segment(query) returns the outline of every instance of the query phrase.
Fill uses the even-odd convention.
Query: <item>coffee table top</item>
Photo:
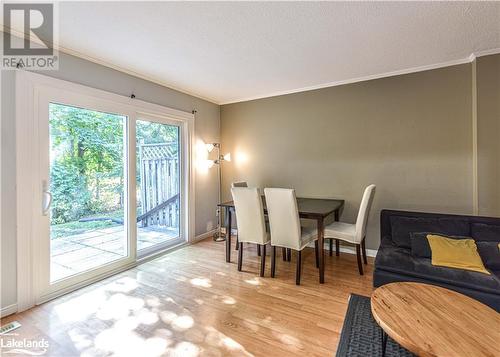
[[[376,289],[371,295],[371,308],[374,318],[387,334],[401,345],[410,351],[420,356],[500,356],[500,314],[487,306],[469,297],[447,289],[431,285],[418,283],[404,282],[387,284]]]

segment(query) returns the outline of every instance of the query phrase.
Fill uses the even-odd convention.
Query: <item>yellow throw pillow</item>
[[[477,247],[473,239],[454,239],[443,237],[442,236],[429,234],[427,237],[432,253],[432,257],[431,259],[432,265],[469,270],[484,273],[490,275],[490,272],[485,268],[481,259],[477,251]]]

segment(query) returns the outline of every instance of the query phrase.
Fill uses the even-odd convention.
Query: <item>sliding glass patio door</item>
[[[49,107],[48,127],[49,131],[49,158],[47,188],[44,193],[45,205],[44,213],[49,221],[50,261],[50,284],[127,258],[129,254],[127,221],[128,203],[126,198],[127,184],[127,139],[127,115],[110,113],[63,104],[50,102]]]
[[[164,116],[147,114],[127,106],[76,93],[49,89],[40,91],[35,107],[39,119],[36,125],[38,156],[34,158],[39,170],[34,184],[39,187],[38,204],[35,208],[35,230],[38,236],[34,243],[37,302],[41,302],[118,271],[134,266],[138,260],[186,241],[186,216],[185,129],[181,122]]]
[[[137,250],[140,257],[159,251],[182,241],[181,234],[182,221],[181,216],[181,179],[181,127],[174,122],[164,119],[141,116],[136,122],[135,128],[136,136],[136,194]]]

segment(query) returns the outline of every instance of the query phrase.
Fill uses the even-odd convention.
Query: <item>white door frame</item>
[[[136,120],[146,121],[166,125],[175,126],[179,128],[179,137],[180,147],[184,146],[184,142],[189,139],[184,135],[185,131],[178,121],[171,120],[165,117],[153,116],[144,112],[137,112]],[[179,244],[179,240],[175,240],[171,242],[164,243],[143,249],[139,255],[139,250],[137,253],[137,260],[146,259],[151,256],[155,256],[168,249]],[[186,176],[185,166],[186,160],[186,150],[180,150],[179,157],[179,166],[180,182],[185,182]],[[180,196],[179,200],[181,208],[181,213],[186,203],[184,199],[186,194],[185,189],[186,188],[180,187]],[[185,236],[185,224],[179,224],[179,236],[181,237]],[[132,125],[136,128],[136,122]],[[134,134],[134,140],[136,140],[135,132]],[[182,215],[179,219],[183,219]],[[136,216],[135,211],[133,216]],[[136,186],[134,182],[134,187]]]
[[[183,218],[183,227],[187,243],[193,241],[194,235],[194,146],[194,115],[189,113],[73,83],[20,70],[16,74],[16,188],[17,210],[17,289],[18,311],[22,311],[57,295],[39,296],[39,275],[36,270],[38,242],[35,235],[41,208],[40,183],[38,172],[38,145],[39,123],[38,116],[40,112],[38,105],[40,97],[49,93],[59,92],[69,96],[95,98],[98,107],[99,103],[109,107],[119,108],[119,113],[129,116],[128,123],[134,123],[128,129],[129,143],[133,140],[134,144],[128,146],[128,165],[135,161],[135,120],[142,116],[167,118],[178,123],[182,128],[185,157],[183,171],[185,179],[183,190],[185,193],[182,204],[186,207],[186,213]],[[100,279],[118,271],[108,271],[103,274],[57,292],[61,294]],[[130,194],[135,188],[135,178],[130,178],[128,187],[130,198],[135,201],[135,194]],[[120,270],[128,269],[136,264],[136,254],[127,266],[122,266]],[[136,232],[129,221],[129,232]],[[131,204],[131,209],[135,210],[135,205]]]

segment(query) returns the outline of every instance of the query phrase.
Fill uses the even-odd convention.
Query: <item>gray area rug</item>
[[[368,356],[382,356],[381,333],[381,329],[372,316],[370,302],[370,298],[363,296],[351,294],[348,307],[341,334],[336,356],[341,357]],[[399,345],[389,337],[386,346],[386,357],[393,357],[400,356],[407,357],[415,356]]]

